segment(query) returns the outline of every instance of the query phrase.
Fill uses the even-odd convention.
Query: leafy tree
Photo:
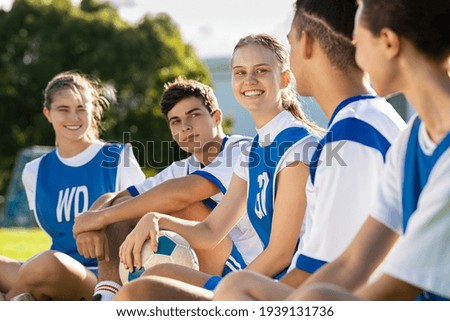
[[[83,0],[78,7],[73,5],[70,0],[16,0],[8,13],[0,9],[0,127],[2,133],[0,137],[0,195],[4,194],[17,151],[25,146],[36,145],[53,145],[54,139],[51,127],[41,114],[43,97],[42,92],[48,82],[56,73],[66,70],[77,70],[97,77],[113,86],[117,90],[118,102],[105,116],[103,139],[124,142],[132,142],[141,164],[160,168],[179,156],[179,150],[174,148],[172,153],[167,153],[168,145],[162,143],[170,140],[170,134],[158,106],[164,83],[180,75],[211,83],[208,71],[197,57],[192,47],[183,43],[177,27],[168,15],[146,16],[137,24],[131,25],[121,19],[116,9],[109,3],[96,0]]]

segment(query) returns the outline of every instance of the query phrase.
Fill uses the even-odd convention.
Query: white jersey
[[[232,135],[224,138],[221,151],[216,157],[208,166],[203,166],[193,155],[183,160],[173,163],[167,168],[153,177],[147,179],[142,183],[127,189],[133,197],[138,195],[168,180],[181,177],[188,175],[198,175],[210,181],[219,187],[220,192],[203,201],[206,205],[213,209],[222,198],[229,186],[235,164],[242,150],[250,138],[238,135]],[[258,239],[246,213],[245,213],[241,219],[234,228],[230,231],[229,235],[246,263],[249,263],[260,253],[258,247]]]
[[[386,165],[381,177],[381,182],[372,211],[372,217],[389,227],[401,235],[381,267],[381,272],[422,289],[430,293],[450,299],[450,153],[450,133],[437,145],[430,139],[422,122],[417,118],[411,120],[407,130],[401,134],[398,140],[392,147],[388,154]],[[413,184],[410,179],[414,174],[407,171],[408,163],[420,159],[420,155],[410,155],[409,145],[413,141],[412,137],[416,137],[416,152],[424,154],[424,158],[435,158],[428,170],[428,176],[422,183],[421,191],[416,195],[415,208],[410,208],[407,214],[409,206],[406,202],[411,195],[406,195]],[[404,173],[409,173],[407,178]],[[419,163],[418,168],[423,165]]]
[[[174,162],[163,170],[155,175],[151,177],[146,178],[142,183],[136,185],[130,186],[127,190],[133,197],[141,194],[168,180],[172,179],[186,176],[191,174],[197,170],[202,168],[202,164],[195,158],[196,157],[192,155],[188,157],[188,158]]]
[[[370,206],[374,199],[376,190],[383,167],[386,153],[391,144],[406,125],[390,104],[385,99],[372,96],[356,96],[344,100],[336,109],[329,123],[327,133],[316,153],[311,166],[311,174],[306,185],[307,203],[304,226],[305,230],[301,238],[299,249],[294,257],[290,269],[296,267],[312,274],[324,264],[333,260],[342,253],[354,237],[369,214]]]
[[[263,127],[257,130],[258,134],[246,152],[242,154],[240,160],[235,169],[235,174],[247,182],[247,212],[260,240],[259,249],[260,253],[269,245],[275,200],[277,176],[285,167],[294,162],[302,162],[308,165],[318,142],[318,135],[305,128],[303,123],[297,120],[287,111],[283,111]]]

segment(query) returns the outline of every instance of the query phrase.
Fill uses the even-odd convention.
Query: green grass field
[[[32,256],[44,250],[49,249],[51,242],[49,237],[39,228],[0,228],[0,254],[15,259],[24,261],[28,259]]]

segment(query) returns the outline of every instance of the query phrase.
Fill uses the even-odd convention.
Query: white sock
[[[99,294],[101,294],[101,301],[112,301],[112,300],[115,295],[119,290],[122,286],[116,283],[117,282],[109,281],[102,281],[98,283],[97,284],[95,288],[94,295]]]

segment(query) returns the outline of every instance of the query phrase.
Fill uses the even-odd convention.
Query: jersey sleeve
[[[22,181],[25,188],[26,193],[29,206],[30,209],[34,211],[35,209],[35,197],[37,181],[37,175],[41,158],[38,158],[26,164],[22,172]]]
[[[440,158],[431,173],[428,181],[419,198],[417,210],[411,216],[405,233],[396,243],[386,259],[383,268],[383,272],[422,289],[445,297],[450,299],[450,249],[449,245],[450,239],[450,148]]]
[[[402,214],[401,193],[400,195],[402,180],[398,173],[398,163],[395,159],[394,155],[395,153],[393,149],[387,152],[387,161],[385,165],[384,170],[381,174],[380,184],[377,189],[376,197],[370,212],[372,217],[381,223],[393,230],[397,233],[401,233],[402,225]]]
[[[317,171],[316,179],[314,185],[309,177],[306,189],[308,204],[305,220],[305,233],[302,235],[296,267],[310,273],[314,272],[324,264],[333,260],[342,253],[354,237],[369,214],[370,206],[374,200],[379,178],[383,165],[383,158],[382,154],[373,149],[351,141],[339,141],[327,144],[324,148],[336,151],[332,153],[322,153]]]
[[[233,169],[233,173],[235,174],[242,179],[248,182],[249,178],[249,155],[251,146],[251,142],[248,142],[241,151],[238,157],[238,159]]]
[[[247,142],[243,141],[241,142],[230,142],[216,157],[209,165],[201,169],[195,171],[193,174],[201,176],[217,185],[222,193],[225,194],[229,186],[235,166],[238,162],[240,158],[242,148],[244,147]]]
[[[162,171],[151,177],[146,178],[143,182],[131,186],[127,188],[127,189],[131,196],[136,196],[141,194],[168,180],[185,176],[188,174],[190,164],[188,163],[192,161],[192,166],[196,165],[192,157],[179,161],[174,162]]]
[[[401,133],[397,140],[393,144],[387,153],[385,166],[380,174],[380,182],[378,186],[376,195],[370,213],[371,216],[378,221],[398,233],[402,233],[402,204],[401,193],[402,189],[404,161],[406,150],[407,139],[409,136],[410,129]]]
[[[118,169],[117,186],[116,184],[117,191],[123,190],[132,185],[140,183],[145,179],[145,176],[140,167],[140,166],[135,157],[131,146],[130,144],[126,144],[123,149],[120,158]]]
[[[318,140],[315,136],[309,135],[298,142],[291,147],[283,156],[278,166],[277,173],[289,165],[295,162],[301,162],[309,166],[312,157],[317,147]]]

